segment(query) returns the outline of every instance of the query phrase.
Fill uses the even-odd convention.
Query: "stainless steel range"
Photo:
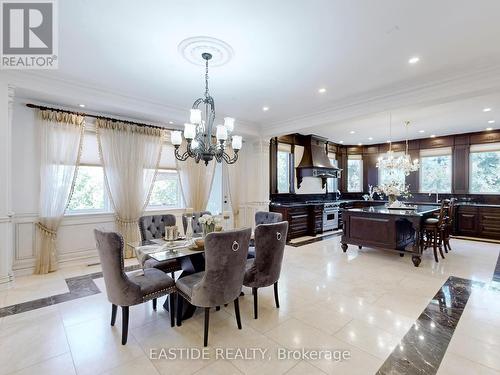
[[[323,217],[323,231],[334,230],[339,229],[339,222],[340,202],[328,202],[324,204]]]

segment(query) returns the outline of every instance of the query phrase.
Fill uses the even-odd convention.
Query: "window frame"
[[[294,172],[295,170],[294,145],[286,143],[278,142],[278,145],[276,155],[277,160],[276,165],[276,190],[277,194],[293,194],[295,187]],[[284,191],[280,192],[279,189],[279,176],[278,161],[280,152],[287,153],[288,155],[288,191]]]
[[[497,192],[478,192],[472,191],[472,180],[473,176],[472,161],[472,154],[483,153],[496,152],[500,152],[500,145],[499,141],[494,143],[484,144],[476,144],[470,145],[468,157],[469,161],[468,162],[468,194],[491,195],[500,195],[500,190]]]
[[[108,193],[106,183],[103,166],[96,164],[85,163],[83,164],[79,164],[76,171],[76,175],[75,184],[78,177],[79,169],[82,167],[94,167],[102,169],[103,183],[103,195],[104,209],[84,209],[70,210],[69,205],[73,196],[73,191],[67,206],[64,213],[64,216],[94,215],[95,214],[112,214],[113,212],[111,201]]]
[[[177,180],[177,199],[178,205],[175,206],[171,205],[151,205],[149,199],[148,204],[145,208],[145,212],[160,211],[173,210],[177,210],[185,208],[185,204],[182,192],[178,170],[166,168],[158,168],[156,177],[151,190],[151,195],[155,185],[157,181],[158,175],[161,173],[167,173],[175,176]]]
[[[440,147],[442,148],[430,149],[421,149],[419,153],[419,161],[420,165],[418,173],[419,173],[419,182],[418,191],[419,193],[432,194],[436,193],[436,191],[427,191],[422,189],[422,182],[423,178],[422,167],[422,162],[424,158],[429,157],[450,156],[450,191],[438,191],[439,194],[451,194],[453,190],[453,151],[451,147]]]
[[[364,186],[363,175],[364,173],[363,158],[361,154],[357,154],[355,155],[348,155],[347,160],[347,169],[346,173],[347,179],[346,189],[348,193],[362,193],[364,190]],[[359,170],[360,177],[359,175],[360,183],[360,190],[349,190],[349,161],[352,160],[356,160],[360,162],[360,172]]]

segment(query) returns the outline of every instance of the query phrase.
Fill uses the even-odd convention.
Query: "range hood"
[[[341,169],[338,168],[332,165],[327,154],[327,139],[316,135],[308,135],[304,137],[304,152],[300,163],[296,169],[297,185],[299,189],[304,177],[317,177],[322,179],[322,187],[326,187],[326,182],[328,178],[340,178]]]

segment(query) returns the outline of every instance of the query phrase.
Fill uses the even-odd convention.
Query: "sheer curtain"
[[[226,167],[229,192],[233,216],[233,221],[235,229],[236,228],[240,227],[241,222],[240,213],[240,208],[243,188],[244,188],[242,176],[242,169],[244,165],[243,160],[241,160],[241,154],[239,160],[235,164],[227,165]],[[230,150],[230,154],[233,152]]]
[[[191,208],[195,211],[202,211],[206,209],[208,202],[212,185],[216,161],[212,159],[206,167],[203,161],[196,163],[193,158],[189,158],[185,161],[176,161],[182,191],[185,203],[187,208]],[[181,146],[185,147],[185,143]]]
[[[99,119],[95,122],[100,156],[104,171],[106,185],[115,213],[117,226],[124,239],[125,244],[139,241],[140,237],[138,225],[138,220],[147,206],[160,161],[163,143],[166,137],[166,130],[150,127],[144,127],[122,122]],[[134,256],[131,246],[125,246],[125,258]]]
[[[35,274],[43,274],[57,270],[57,260],[56,237],[58,228],[70,199],[75,180],[80,157],[85,123],[83,116],[53,111],[42,110],[37,112],[37,118],[39,123],[41,148],[40,161],[40,182],[39,217],[36,246],[37,256],[35,270]]]

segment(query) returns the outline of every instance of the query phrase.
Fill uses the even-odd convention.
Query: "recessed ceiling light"
[[[435,138],[437,136],[433,134],[429,136],[432,138]]]
[[[341,144],[345,142],[342,140],[340,140],[339,143],[341,143]]]
[[[267,106],[263,106],[262,109],[264,111],[268,111],[269,109],[269,107]]]
[[[409,65],[410,64],[415,64],[419,62],[420,60],[420,58],[416,56],[412,57],[408,60]]]
[[[491,110],[491,108],[487,107],[489,108],[485,108],[484,107],[483,112],[490,112]]]
[[[424,130],[419,130],[419,133],[424,133],[426,131]]]
[[[358,143],[358,146],[362,146],[363,144],[362,143]]]
[[[351,130],[350,133],[351,134],[355,134],[355,131]]]
[[[85,104],[79,104],[79,107],[84,108],[85,106]]]
[[[169,124],[173,124],[174,122],[173,121],[169,121]]]
[[[320,88],[319,90],[318,88],[318,93],[325,93],[326,92],[326,88]]]
[[[495,120],[489,120],[488,123],[491,124],[495,123]]]
[[[387,140],[386,143],[391,143],[391,141],[389,140]]]
[[[369,141],[373,140],[373,137],[368,137],[368,140],[371,140]]]
[[[487,129],[486,127],[486,131],[490,131],[494,129],[492,127],[488,127]]]

